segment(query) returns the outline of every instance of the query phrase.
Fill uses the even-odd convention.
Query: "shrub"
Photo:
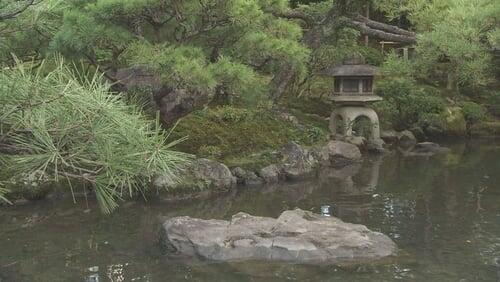
[[[27,174],[29,176],[44,175],[51,182],[67,182],[72,190],[73,183],[88,183],[92,186],[102,210],[108,213],[118,206],[117,201],[126,195],[132,196],[138,193],[144,193],[153,177],[160,174],[166,176],[171,182],[175,182],[189,156],[171,149],[177,142],[166,143],[168,135],[156,124],[147,119],[136,107],[127,105],[119,95],[114,95],[108,92],[108,85],[101,83],[103,79],[99,74],[86,74],[76,73],[60,61],[55,68],[46,75],[25,69],[21,63],[16,68],[0,70],[0,125],[3,130],[0,136],[3,158],[11,173],[11,179],[15,179],[15,175]]]
[[[406,78],[396,78],[380,81],[377,85],[376,92],[386,100],[382,103],[378,103],[378,107],[390,110],[382,115],[385,118],[398,130],[408,129],[420,122],[431,114],[438,114],[443,111],[445,104],[443,100],[439,95],[437,91],[429,87],[418,87],[413,80]]]
[[[318,141],[322,139],[325,135],[322,129],[318,127],[312,126],[314,127],[309,127],[307,130],[307,135],[310,141],[311,142],[313,143]]]
[[[485,120],[487,116],[486,111],[482,106],[473,102],[462,102],[461,104],[462,110],[466,123],[466,128],[469,135],[470,135],[471,131],[473,125],[478,123],[481,121]]]

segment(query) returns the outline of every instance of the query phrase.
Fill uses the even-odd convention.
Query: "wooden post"
[[[408,52],[408,48],[406,47],[404,48],[403,49],[403,56],[405,60],[408,60],[409,59]]]

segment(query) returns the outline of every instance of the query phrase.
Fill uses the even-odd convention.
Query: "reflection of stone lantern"
[[[380,135],[379,120],[376,112],[368,104],[382,100],[382,98],[374,94],[374,79],[378,72],[378,68],[372,65],[362,64],[352,60],[341,65],[335,66],[325,71],[323,74],[334,77],[334,86],[331,98],[337,106],[331,115],[330,124],[330,128],[332,135],[353,136],[353,126],[356,121],[361,118],[366,118],[370,121],[371,127],[371,134],[368,138],[372,141],[380,141]]]

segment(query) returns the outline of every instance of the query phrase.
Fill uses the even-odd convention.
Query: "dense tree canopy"
[[[52,48],[67,55],[78,56],[104,68],[111,79],[116,68],[134,65],[143,65],[160,74],[163,82],[171,88],[186,88],[191,91],[208,92],[215,90],[227,92],[231,95],[237,94],[252,86],[265,83],[261,76],[269,74],[286,65],[303,72],[309,51],[300,42],[302,31],[299,25],[293,22],[273,16],[273,11],[281,11],[287,7],[287,1],[243,1],[239,0],[223,1],[156,1],[134,0],[128,1],[99,0],[95,1],[73,1],[69,10],[65,12],[62,25],[51,43]]]

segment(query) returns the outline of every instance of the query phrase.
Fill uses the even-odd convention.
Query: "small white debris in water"
[[[373,198],[377,198],[381,195],[377,194],[373,194],[372,196]]]
[[[98,272],[99,271],[99,267],[97,266],[91,266],[93,267],[89,267],[88,270],[88,271],[93,272]]]

